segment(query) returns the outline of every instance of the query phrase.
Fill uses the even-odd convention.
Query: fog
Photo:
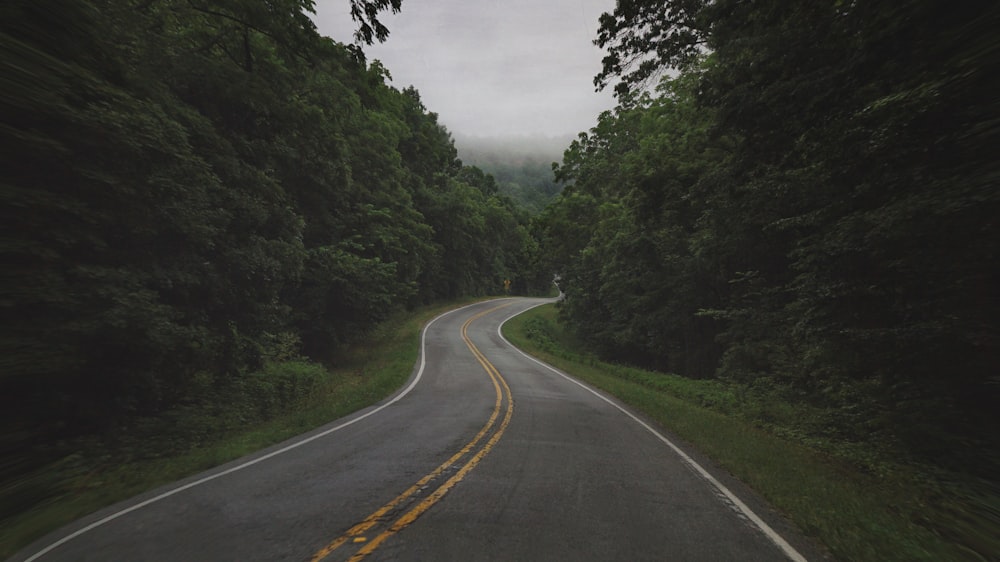
[[[554,162],[561,162],[563,153],[574,137],[570,135],[556,136],[528,135],[489,137],[470,136],[457,133],[453,135],[460,157],[465,164],[480,166],[498,164],[518,166],[530,162],[542,163],[548,165]]]
[[[614,106],[612,92],[594,93],[593,78],[601,69],[602,51],[591,43],[596,36],[600,13],[613,10],[615,0],[515,0],[500,2],[449,0],[403,0],[401,14],[382,13],[381,20],[391,31],[387,43],[364,47],[369,60],[379,60],[389,69],[394,87],[416,86],[429,110],[438,113],[441,122],[459,138],[492,137],[571,138],[595,125],[599,113]],[[350,18],[346,0],[319,0],[314,18],[320,33],[345,43],[353,42],[354,23]]]

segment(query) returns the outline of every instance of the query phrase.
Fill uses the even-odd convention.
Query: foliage
[[[709,377],[823,410],[825,418],[807,429],[820,437],[868,443],[912,460],[991,479],[998,468],[998,393],[997,260],[998,168],[989,151],[1000,143],[1000,105],[990,91],[1000,63],[1000,49],[987,30],[1000,19],[997,6],[912,2],[885,4],[834,2],[811,3],[649,0],[622,3],[603,19],[598,42],[610,50],[599,85],[619,76],[619,107],[571,145],[556,175],[568,185],[542,218],[543,242],[566,296],[563,314],[591,346],[608,358],[651,366],[696,378]],[[681,73],[649,91],[648,82],[668,68]]]
[[[371,45],[374,38],[383,43],[388,36],[389,30],[378,19],[378,12],[388,9],[397,14],[401,9],[401,0],[350,0],[350,12],[352,17],[359,25],[358,29],[355,34],[356,41]]]
[[[810,536],[818,538],[837,560],[985,560],[1000,547],[1000,537],[995,536],[1000,489],[986,480],[951,473],[943,475],[932,465],[910,465],[880,450],[877,445],[817,438],[802,430],[811,421],[822,423],[822,412],[800,400],[777,397],[763,389],[744,389],[719,380],[695,379],[598,361],[588,346],[557,320],[556,307],[546,306],[530,310],[503,325],[504,334],[511,342],[566,372],[612,395],[652,419],[759,493]],[[809,559],[824,558],[804,551]]]
[[[471,299],[467,298],[401,312],[375,327],[367,340],[342,351],[338,367],[330,369],[295,357],[295,338],[289,333],[271,335],[268,363],[261,372],[249,373],[246,378],[219,380],[210,373],[198,373],[188,391],[185,403],[155,416],[137,418],[117,431],[78,438],[74,453],[6,482],[0,494],[0,557],[5,559],[39,537],[96,510],[170,482],[184,478],[290,438],[371,405],[394,393],[407,379],[419,354],[421,329],[430,319]],[[217,382],[230,387],[217,389]]]
[[[553,178],[552,162],[557,160],[572,138],[530,136],[486,138],[458,136],[456,142],[460,158],[467,164],[478,168],[495,178],[498,192],[509,197],[533,216],[537,215],[551,202],[562,188]]]
[[[367,64],[359,50],[319,36],[308,15],[312,0],[245,1],[241,0],[15,0],[0,7],[3,84],[0,106],[6,160],[1,184],[3,277],[0,284],[2,432],[3,481],[72,453],[72,444],[88,435],[112,433],[145,420],[163,420],[208,397],[221,402],[250,391],[286,402],[311,391],[298,356],[329,362],[396,310],[444,297],[501,293],[504,278],[514,279],[516,292],[539,291],[538,248],[526,220],[508,201],[482,188],[493,179],[460,165],[450,135],[423,106],[415,89],[397,90],[386,84],[387,70],[376,62]],[[399,1],[351,2],[362,40],[383,39],[386,31],[375,18],[382,9],[399,9]]]

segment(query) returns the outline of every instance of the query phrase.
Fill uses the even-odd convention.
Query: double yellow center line
[[[489,376],[496,392],[495,406],[487,422],[472,440],[450,458],[398,496],[352,527],[342,535],[314,554],[311,562],[317,562],[327,557],[346,544],[359,548],[346,559],[353,561],[360,560],[378,548],[384,541],[410,524],[435,504],[471,471],[492,449],[504,433],[511,419],[513,411],[513,400],[509,386],[496,368],[473,343],[466,332],[473,321],[513,303],[508,303],[479,313],[469,318],[461,328],[462,339]],[[441,479],[446,471],[452,470],[471,452],[471,455],[457,471],[430,493],[426,493],[433,483]],[[390,513],[410,508],[393,521]],[[505,400],[506,408],[502,421],[496,425]],[[484,443],[480,444],[492,431],[491,436]],[[367,535],[374,535],[370,540]]]

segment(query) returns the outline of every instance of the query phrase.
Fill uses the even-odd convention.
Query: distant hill
[[[515,137],[481,137],[454,135],[455,145],[464,164],[478,167],[496,179],[500,192],[510,197],[534,215],[539,212],[561,191],[561,186],[555,183],[552,171],[552,162],[561,162],[563,153],[574,137],[569,135],[560,137],[525,136]]]

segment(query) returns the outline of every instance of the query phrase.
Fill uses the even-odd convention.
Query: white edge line
[[[398,401],[408,394],[420,380],[426,365],[426,334],[431,325],[444,316],[487,301],[479,301],[443,313],[430,320],[424,327],[421,333],[420,360],[418,371],[408,386],[386,403],[364,414],[322,432],[303,439],[272,452],[223,471],[213,474],[168,491],[105,517],[78,530],[52,543],[23,561],[32,562],[68,542],[88,532],[122,516],[181,492],[256,464],[323,437],[360,421],[385,409]]]
[[[505,343],[529,360],[549,370],[586,390],[615,408],[647,430],[669,447],[690,466],[729,500],[745,516],[751,521],[791,560],[798,562],[807,562],[807,559],[792,546],[743,502],[730,490],[687,454],[662,434],[630,412],[589,386],[554,367],[526,353],[509,342],[503,335],[501,330],[505,323],[516,316],[536,307],[548,303],[542,302],[525,309],[505,319],[497,328],[498,335]]]

